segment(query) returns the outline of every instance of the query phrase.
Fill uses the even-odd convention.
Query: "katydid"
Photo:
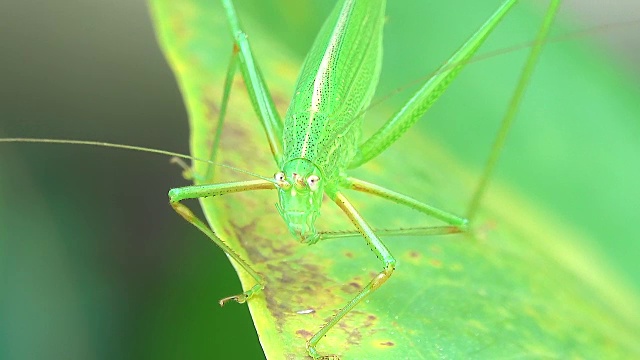
[[[371,194],[414,209],[447,223],[441,233],[464,231],[469,227],[467,219],[433,207],[406,195],[348,176],[347,171],[371,160],[392,144],[422,116],[442,93],[514,4],[514,0],[506,1],[482,26],[404,106],[370,138],[360,142],[363,114],[369,105],[377,84],[381,63],[382,33],[385,9],[385,0],[367,1],[347,0],[339,2],[323,26],[305,60],[284,123],[280,120],[251,50],[247,36],[241,27],[231,0],[222,0],[234,39],[234,49],[225,84],[220,123],[223,121],[233,78],[238,67],[245,81],[254,108],[265,131],[277,168],[274,178],[228,183],[198,185],[172,189],[169,193],[171,204],[180,215],[199,229],[236,261],[255,279],[256,284],[246,292],[220,300],[221,306],[228,301],[245,302],[266,285],[261,275],[231,249],[202,221],[179,201],[187,199],[221,195],[229,193],[257,190],[277,190],[279,201],[276,207],[292,235],[302,243],[313,244],[324,238],[315,228],[323,196],[327,195],[346,215],[382,264],[382,269],[366,286],[307,341],[307,351],[312,358],[322,358],[316,347],[325,334],[362,300],[385,283],[395,270],[396,260],[375,232],[344,194],[344,190],[354,190]],[[554,0],[548,11],[510,106],[487,168],[468,213],[473,215],[514,114],[558,6],[559,2]],[[430,233],[439,233],[430,226],[418,230]]]
[[[237,48],[227,76],[230,80],[239,65],[255,108],[267,135],[276,164],[274,178],[223,184],[190,186],[171,190],[169,194],[172,205],[178,213],[201,230],[255,278],[257,284],[246,292],[220,300],[222,304],[231,300],[243,303],[265,286],[262,277],[246,262],[237,255],[203,222],[194,216],[180,201],[188,199],[243,191],[277,189],[279,196],[278,211],[292,234],[302,242],[312,244],[330,236],[317,232],[315,226],[324,193],[342,209],[382,263],[382,269],[360,293],[335,315],[321,330],[308,340],[308,353],[315,358],[320,357],[316,345],[323,336],[366,296],[381,286],[395,270],[395,260],[374,229],[362,218],[343,192],[350,189],[372,194],[415,209],[445,222],[447,226],[439,228],[428,227],[411,230],[419,234],[446,233],[467,230],[467,219],[433,207],[405,195],[346,175],[347,171],[371,160],[392,144],[425,113],[514,4],[514,0],[506,2],[440,70],[371,138],[361,143],[360,132],[363,117],[376,87],[381,60],[381,48],[385,1],[341,1],[327,20],[305,62],[288,112],[283,123],[279,118],[231,2],[223,0]],[[528,62],[534,64],[558,2],[548,13]],[[514,113],[521,93],[517,92],[509,113]],[[520,87],[525,85],[532,66],[528,65]],[[227,100],[231,87],[227,81],[223,106]],[[475,201],[468,214],[473,214],[478,205]],[[480,198],[484,190],[478,190],[476,198]],[[502,145],[498,144],[493,149],[499,151]],[[488,172],[482,180],[491,178]],[[410,231],[400,230],[401,235]]]

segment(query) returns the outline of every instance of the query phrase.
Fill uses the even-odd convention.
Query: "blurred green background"
[[[70,359],[258,357],[262,355],[246,306],[218,307],[217,299],[238,292],[240,286],[226,257],[172,211],[165,195],[169,188],[186,184],[177,168],[164,157],[140,153],[56,145],[0,145],[0,359]],[[173,77],[156,44],[145,2],[62,1],[58,2],[17,2],[2,5],[0,16],[0,137],[39,137],[100,140],[188,152],[187,118]],[[532,99],[523,106],[524,116],[518,119],[499,170],[499,180],[522,192],[593,240],[590,244],[635,290],[640,289],[638,213],[640,206],[640,108],[637,69],[632,68],[634,49],[623,58],[613,45],[604,44],[604,37],[638,32],[638,25],[613,28],[571,42],[552,43],[529,92]],[[379,97],[424,76],[439,64],[496,8],[499,1],[450,1],[443,5],[429,2],[392,1],[385,37],[385,63]],[[512,53],[472,65],[419,126],[435,136],[474,169],[484,156],[506,103],[523,53]],[[284,4],[267,1],[243,2],[238,6],[249,32],[267,29],[301,59],[331,5],[308,1]],[[535,4],[524,3],[496,34],[485,49],[495,49],[532,39],[537,20],[530,22],[528,13],[539,11]],[[588,27],[580,17],[565,11],[562,17],[569,23],[555,34]],[[548,58],[575,58],[583,70],[562,69]],[[639,19],[640,14],[621,4],[626,20],[615,16],[610,22]],[[372,111],[388,111],[404,97],[400,94]],[[566,116],[548,117],[547,107],[555,109],[566,107]],[[489,91],[497,93],[494,101],[480,96]]]

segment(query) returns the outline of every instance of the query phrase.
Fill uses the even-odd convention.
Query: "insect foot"
[[[307,351],[311,357],[315,360],[340,360],[340,357],[337,355],[327,355],[323,356],[318,353],[314,346],[313,346],[307,341],[306,345]]]
[[[242,294],[236,295],[228,297],[222,298],[224,299],[219,300],[219,303],[221,307],[225,305],[228,302],[233,300],[239,303],[245,303],[248,298],[244,293]]]
[[[234,301],[238,303],[244,303],[249,299],[257,292],[263,289],[264,288],[264,284],[256,284],[251,289],[240,294],[228,297],[226,297],[220,300],[219,301],[220,306],[224,306],[227,302],[232,301]]]
[[[196,178],[192,168],[188,165],[181,159],[175,156],[170,159],[170,164],[175,164],[182,168],[182,177],[186,180],[192,180]]]
[[[299,235],[300,243],[310,245],[312,245],[316,243],[320,240],[320,235],[318,234],[312,234],[312,235],[304,237],[300,236]]]

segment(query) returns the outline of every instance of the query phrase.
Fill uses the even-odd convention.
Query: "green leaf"
[[[392,279],[349,314],[319,343],[319,351],[349,359],[550,357],[571,358],[631,358],[640,356],[638,299],[592,247],[593,241],[572,223],[558,218],[549,210],[554,204],[534,204],[496,179],[485,201],[473,234],[425,238],[395,237],[383,239],[399,262]],[[361,239],[327,241],[310,247],[293,241],[274,208],[275,194],[267,191],[200,200],[207,218],[214,230],[267,278],[267,288],[248,302],[266,356],[273,359],[305,357],[305,341],[378,272],[380,265]],[[423,122],[379,158],[353,173],[360,178],[416,196],[442,208],[463,214],[477,177],[478,162],[485,154],[514,83],[521,52],[470,66],[427,118],[429,124],[452,127],[457,135],[439,141],[451,141],[464,162],[451,155],[430,134],[440,132]],[[553,119],[575,118],[573,134],[590,130],[589,122],[602,121],[602,113],[609,117],[637,119],[638,113],[630,88],[600,62],[585,57],[585,50],[566,44],[560,48],[549,46],[519,117],[515,138],[505,152],[505,160],[531,167],[530,172],[554,176],[553,164],[572,167],[576,173],[589,168],[589,161],[568,164],[561,159],[567,147],[583,152],[582,142],[558,136],[555,128],[564,124]],[[190,117],[192,155],[206,158],[219,109],[224,75],[232,45],[223,12],[215,1],[150,1],[159,40],[179,82]],[[268,176],[277,171],[262,130],[249,104],[242,80],[235,80],[219,161]],[[241,11],[252,45],[280,111],[284,113],[302,55],[289,49]],[[376,228],[425,224],[423,216],[362,194],[352,194],[357,207]],[[501,32],[489,46],[496,48],[534,37],[535,22],[522,10],[505,25],[518,29],[516,38]],[[425,73],[421,66],[418,74],[398,74],[397,58],[389,56],[381,95]],[[535,125],[536,132],[546,136],[546,142],[532,151],[548,155],[541,168],[528,160],[527,141],[517,134]],[[348,221],[331,203],[324,204],[318,227],[329,230],[350,229]],[[385,54],[400,54],[404,61],[418,61],[427,50],[410,45],[396,52],[399,37],[391,32]],[[381,106],[372,111],[364,133],[370,133],[389,113]],[[591,84],[579,76],[587,73],[603,74],[593,82],[606,83],[593,94],[580,91]],[[240,174],[219,170],[217,182],[241,179]],[[465,39],[463,34],[459,42],[446,46],[441,58],[429,60],[438,64]],[[238,273],[245,289],[254,283],[241,269]],[[390,22],[399,21],[401,8],[390,9]],[[477,24],[493,10],[487,6]],[[608,88],[625,90],[621,93],[606,93]],[[583,95],[581,106],[570,100]],[[460,119],[473,119],[473,124],[456,122]],[[434,24],[420,26],[438,26],[439,17],[434,15]],[[481,139],[477,146],[466,136]],[[196,173],[204,170],[202,164],[195,164]],[[405,30],[404,37],[421,32]],[[398,100],[391,100],[383,107],[392,107]],[[564,82],[560,78],[573,76],[574,81]],[[453,101],[465,104],[444,108]],[[450,28],[440,24],[442,33]]]

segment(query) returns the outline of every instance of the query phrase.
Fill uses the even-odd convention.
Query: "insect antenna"
[[[222,167],[241,173],[276,184],[278,182],[269,177],[265,177],[246,170],[241,169],[233,166],[221,163],[217,163],[210,160],[195,157],[175,152],[138,146],[105,142],[82,140],[56,139],[38,138],[0,138],[0,143],[35,143],[58,144],[78,145],[102,147],[113,148],[125,150],[139,151],[143,152],[163,155],[205,163],[216,166]]]

